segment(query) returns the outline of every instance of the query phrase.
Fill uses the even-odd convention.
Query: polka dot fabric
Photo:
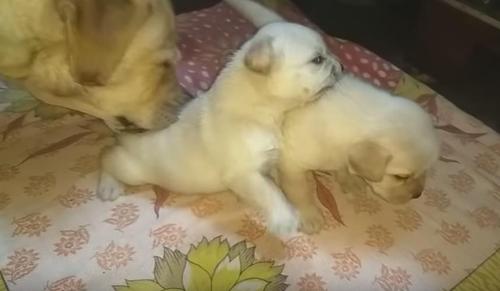
[[[205,91],[210,87],[218,73],[228,60],[233,52],[245,41],[255,33],[256,29],[253,25],[228,5],[223,2],[210,8],[177,16],[177,26],[179,37],[179,48],[182,56],[177,67],[177,74],[179,82],[189,93],[194,95],[199,91]],[[401,71],[393,65],[366,49],[354,43],[336,38],[323,34],[330,49],[344,65],[347,70],[379,87],[390,90],[396,86],[402,75]],[[283,6],[279,11],[286,19],[312,27],[320,30],[306,18],[292,5]]]
[[[177,26],[179,37],[179,48],[181,52],[181,59],[178,64],[177,69],[177,76],[180,83],[189,93],[194,94],[201,90],[204,91],[210,87],[221,68],[223,68],[233,52],[240,47],[242,43],[253,35],[256,30],[254,26],[225,3],[221,3],[213,7],[181,15],[177,17]]]

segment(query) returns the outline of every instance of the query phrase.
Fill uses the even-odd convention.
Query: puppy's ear
[[[106,83],[124,55],[129,44],[138,30],[152,12],[152,8],[147,1],[140,2],[129,0],[56,0],[57,10],[64,23],[69,62],[72,76],[79,83],[83,85],[99,86]]]
[[[348,159],[348,165],[350,170],[354,173],[372,182],[378,182],[382,180],[388,163],[392,158],[392,156],[388,150],[374,142],[368,141],[361,141],[363,142],[356,143],[349,152]]]
[[[273,41],[272,37],[267,37],[256,41],[252,43],[245,56],[244,61],[246,67],[252,71],[261,74],[265,75],[269,73],[272,67],[274,59],[274,51],[272,43]]]

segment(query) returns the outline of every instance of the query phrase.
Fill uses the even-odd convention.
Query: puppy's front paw
[[[299,222],[296,214],[291,207],[288,206],[284,207],[280,207],[284,209],[279,208],[274,210],[268,221],[268,230],[273,233],[277,235],[283,235],[292,233],[298,231]]]
[[[100,179],[98,184],[97,193],[98,196],[101,200],[106,201],[111,201],[115,200],[121,195],[122,189],[122,184],[113,177],[110,175],[106,173],[101,173]]]
[[[300,231],[307,234],[314,234],[320,232],[323,227],[325,220],[321,212],[321,210],[315,207],[309,207],[311,208],[304,209],[300,211]]]

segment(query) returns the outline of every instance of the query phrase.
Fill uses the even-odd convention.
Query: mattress
[[[298,233],[277,237],[267,232],[263,216],[258,211],[243,204],[228,193],[205,196],[184,196],[150,186],[123,188],[125,195],[113,202],[101,202],[96,196],[99,151],[114,141],[111,132],[99,121],[91,117],[42,104],[21,89],[0,83],[0,290],[47,290],[51,291],[74,290],[153,290],[373,290],[396,291],[425,290],[499,290],[500,256],[497,252],[500,246],[500,137],[496,132],[455,106],[445,98],[375,54],[355,43],[325,35],[329,47],[343,62],[347,70],[379,87],[416,101],[431,114],[442,142],[440,160],[432,170],[423,197],[406,205],[393,207],[372,196],[349,198],[342,194],[332,177],[325,173],[316,173],[317,190],[327,222],[320,234],[308,235]],[[219,71],[236,48],[255,32],[255,27],[222,2],[210,8],[178,16],[179,46],[183,55],[178,67],[179,83],[192,94],[208,89]],[[291,5],[278,5],[281,13],[290,20],[315,27]],[[169,153],[155,153],[167,159]]]

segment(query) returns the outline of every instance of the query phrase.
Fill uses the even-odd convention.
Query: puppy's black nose
[[[417,199],[417,198],[421,197],[422,193],[423,193],[422,191],[418,191],[418,192],[413,193],[412,197],[413,199]]]
[[[337,79],[340,79],[342,76],[344,72],[343,65],[341,64],[338,66],[336,66],[336,65],[332,67],[331,74],[333,76]]]

